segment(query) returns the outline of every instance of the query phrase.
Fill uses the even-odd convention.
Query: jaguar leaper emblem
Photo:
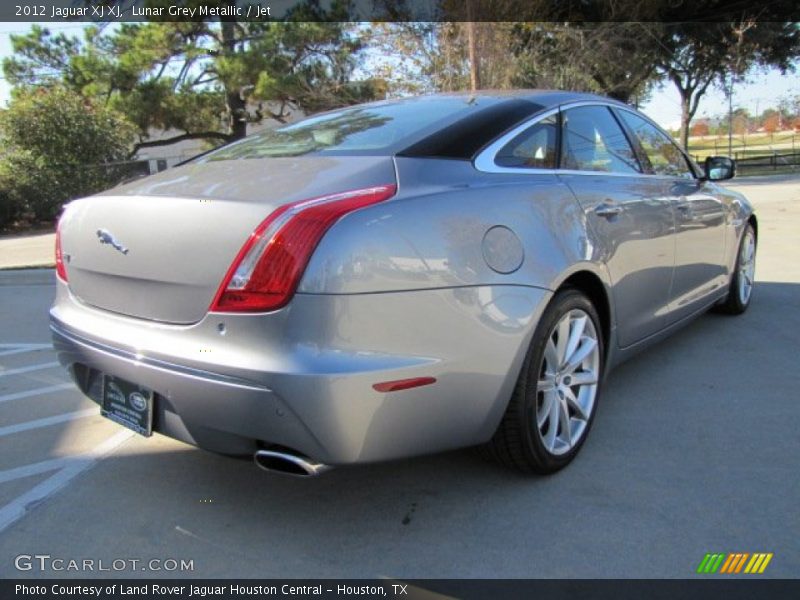
[[[115,239],[113,235],[106,229],[99,229],[95,232],[101,244],[107,244],[111,246],[115,249],[122,253],[123,255],[127,255],[129,250],[123,245]]]

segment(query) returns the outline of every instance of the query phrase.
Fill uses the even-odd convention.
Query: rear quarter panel
[[[594,272],[606,283],[607,278],[601,263],[602,247],[588,236],[584,214],[568,187],[551,174],[489,174],[476,171],[471,162],[455,160],[396,158],[398,194],[390,200],[346,216],[325,235],[310,261],[298,291],[311,294],[349,294],[488,285],[521,285],[553,290],[573,271],[584,269]]]
[[[591,270],[607,285],[608,279],[602,266],[602,246],[588,236],[585,215],[569,188],[553,174],[489,174],[476,171],[469,161],[408,158],[396,158],[398,194],[390,200],[347,215],[330,229],[313,254],[293,304],[313,333],[314,343],[346,355],[355,352],[371,356],[426,357],[427,366],[406,376],[434,374],[440,383],[405,398],[388,397],[378,410],[359,409],[360,419],[368,419],[370,432],[359,451],[361,458],[399,454],[398,448],[413,445],[418,453],[488,441],[501,419],[521,369],[536,325],[552,294],[569,275],[579,270]],[[393,431],[391,424],[408,421],[415,414],[413,442]],[[331,312],[304,309],[327,297],[324,305],[340,307]],[[345,396],[360,397],[354,388]]]

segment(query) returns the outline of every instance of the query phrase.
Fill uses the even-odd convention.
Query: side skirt
[[[704,314],[713,306],[727,295],[728,291],[726,286],[704,302],[696,311],[661,330],[635,343],[623,348],[618,347],[614,329],[612,333],[612,339],[609,347],[615,350],[608,355],[605,371],[607,375],[613,368],[635,356],[645,349],[662,341],[690,323],[698,317]]]

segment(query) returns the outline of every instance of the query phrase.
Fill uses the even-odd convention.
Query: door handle
[[[676,203],[676,210],[680,212],[685,218],[690,219],[694,219],[695,217],[692,204],[688,201],[684,200]]]
[[[595,214],[602,217],[609,218],[614,217],[618,215],[623,211],[623,207],[617,204],[607,203],[609,202],[603,202],[594,209]]]

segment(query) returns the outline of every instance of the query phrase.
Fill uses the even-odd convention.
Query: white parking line
[[[97,408],[87,409],[34,420],[0,428],[0,437],[34,429],[42,428],[61,423],[92,416],[97,416],[99,413]]]
[[[54,385],[13,393],[0,396],[0,403],[15,400],[36,396],[69,389],[73,389],[77,390],[77,387],[71,383],[66,383],[62,384]]]
[[[135,434],[131,431],[122,430],[88,452],[81,455],[63,459],[65,466],[56,473],[4,506],[0,510],[0,533],[25,514],[28,510],[60,489],[82,472],[90,468],[100,459],[121,445]]]
[[[44,363],[2,371],[0,371],[0,377],[13,375],[51,368],[56,367],[60,365],[57,361],[53,361],[55,362]]]
[[[65,466],[67,458],[57,458],[43,461],[15,468],[0,471],[0,484],[18,479],[24,478],[58,469]]]
[[[52,347],[51,344],[33,343],[0,343],[0,349],[9,349],[23,348],[29,350],[33,350]]]
[[[22,517],[34,506],[65,486],[74,478],[133,436],[133,431],[122,430],[92,449],[79,455],[53,459],[0,471],[0,484],[7,482],[55,471],[56,472],[34,487],[0,508],[0,532]],[[0,437],[62,423],[99,414],[97,408],[92,408],[2,427],[0,427]],[[0,403],[76,388],[73,383],[62,383],[8,394],[0,395]],[[0,357],[52,348],[51,344],[25,344],[1,343],[0,348]],[[3,370],[0,365],[0,377],[17,375],[56,367],[60,364],[56,361]]]
[[[12,355],[37,351],[44,348],[15,348],[13,349],[4,350],[0,351],[0,357]]]

